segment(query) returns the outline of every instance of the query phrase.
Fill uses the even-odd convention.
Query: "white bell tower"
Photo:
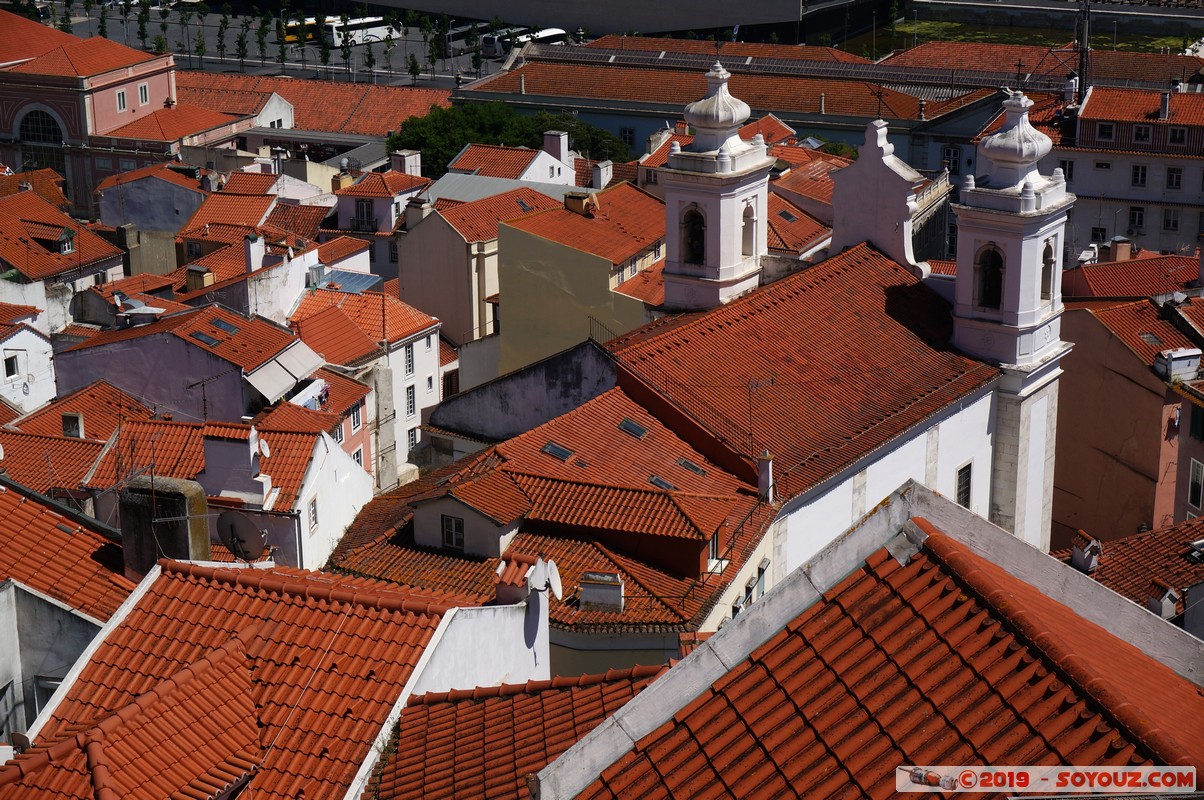
[[[962,351],[999,365],[1004,372],[997,395],[990,520],[1048,552],[1052,500],[1059,364],[1071,345],[1060,340],[1061,276],[1067,214],[1074,200],[1059,168],[1050,177],[1039,174],[1036,163],[1051,151],[1051,139],[1031,126],[1027,111],[1034,103],[1018,91],[1003,102],[1006,118],[1003,128],[978,144],[979,176],[967,176],[960,191],[960,202],[954,205],[958,226],[953,344]]]
[[[769,171],[775,161],[759,133],[751,143],[740,139],[738,129],[750,117],[749,105],[729,94],[727,84],[730,74],[717,61],[707,74],[708,90],[704,98],[685,107],[684,117],[695,133],[695,140],[684,149],[673,143],[667,165],[659,170],[666,206],[666,262],[664,270],[665,306],[675,311],[713,308],[758,287],[762,256],[767,253],[767,204]]]

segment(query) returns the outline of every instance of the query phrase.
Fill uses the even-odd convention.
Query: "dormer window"
[[[441,515],[442,539],[443,547],[451,550],[464,551],[464,522],[463,518],[446,515]]]
[[[1001,307],[1003,284],[1004,261],[1001,252],[993,246],[989,246],[980,253],[976,266],[977,286],[977,305],[985,309],[997,310]]]
[[[1108,122],[1098,122],[1096,130],[1097,139],[1101,141],[1113,141],[1115,129],[1114,123]]]
[[[60,254],[69,254],[74,252],[74,232],[69,229],[64,229],[58,240]]]

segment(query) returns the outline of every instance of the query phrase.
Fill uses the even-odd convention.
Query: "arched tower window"
[[[746,258],[754,255],[756,247],[756,220],[754,207],[750,204],[745,207],[742,219],[742,255]]]
[[[1052,244],[1053,243],[1047,242],[1042,255],[1041,292],[1041,300],[1048,300],[1052,299],[1054,271],[1056,261]]]
[[[62,129],[54,118],[45,111],[35,109],[26,114],[20,124],[19,131],[22,153],[22,171],[30,171],[43,168],[54,169],[61,177],[65,173],[65,161]]]
[[[1004,263],[1002,253],[993,246],[989,246],[980,253],[976,266],[977,280],[977,298],[979,306],[988,309],[1000,309],[1002,298]]]
[[[682,245],[683,261],[687,263],[700,264],[705,264],[705,245],[706,227],[705,216],[695,207],[691,207],[684,215],[682,223]]]

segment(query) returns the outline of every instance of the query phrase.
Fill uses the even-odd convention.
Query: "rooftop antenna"
[[[1090,28],[1090,0],[1080,0],[1080,17],[1078,49],[1079,53],[1079,80],[1077,101],[1081,105],[1085,97],[1089,79],[1088,75],[1090,46],[1089,42]]]
[[[563,592],[561,578],[557,567],[551,558],[546,561],[540,556],[531,569],[528,579],[528,583],[532,591],[541,592],[551,589],[552,594],[559,600],[563,597]]]

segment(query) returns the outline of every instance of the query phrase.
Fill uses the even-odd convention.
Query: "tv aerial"
[[[262,555],[266,539],[266,531],[260,530],[246,514],[235,510],[227,510],[219,514],[216,523],[217,530],[220,541],[238,560],[249,563],[257,559]]]

